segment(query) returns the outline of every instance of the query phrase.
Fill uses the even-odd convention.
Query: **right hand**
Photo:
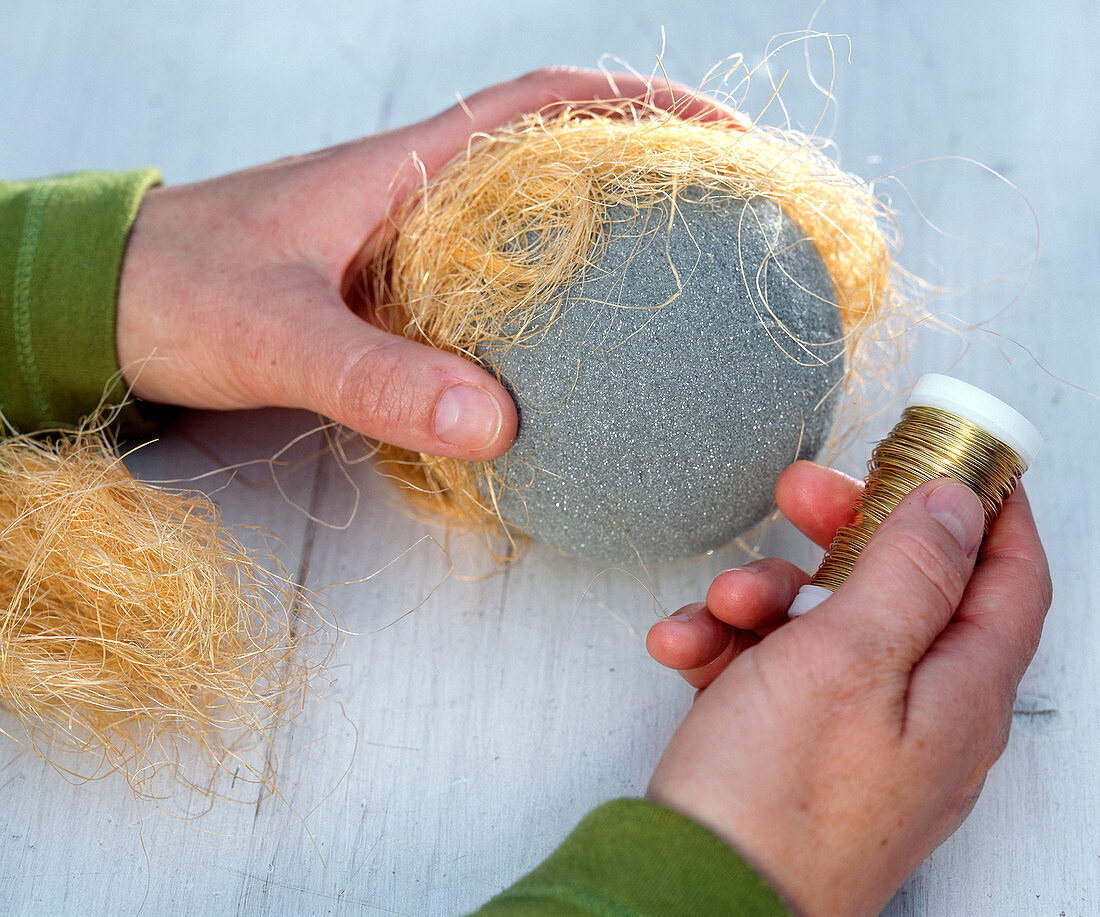
[[[1047,565],[1023,489],[1017,488],[981,544],[982,511],[976,497],[961,484],[939,481],[918,487],[879,527],[848,580],[827,600],[798,620],[785,621],[786,610],[805,576],[782,562],[768,562],[752,571],[721,574],[708,594],[708,605],[684,623],[663,622],[654,628],[685,630],[678,645],[665,632],[649,636],[653,654],[688,670],[691,683],[705,686],[663,755],[650,784],[649,796],[707,826],[750,859],[799,913],[828,915],[877,914],[918,863],[958,827],[974,805],[988,770],[1006,745],[1016,687],[1037,645],[1051,594]],[[858,484],[805,462],[785,472],[776,495],[787,517],[822,542],[847,519]]]

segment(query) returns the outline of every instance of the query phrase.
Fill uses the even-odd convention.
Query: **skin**
[[[1046,563],[1023,491],[1012,496],[979,551],[980,525],[976,500],[965,488],[940,482],[918,489],[879,529],[849,581],[830,600],[790,624],[785,611],[806,575],[780,559],[763,560],[717,576],[704,604],[689,606],[650,632],[647,646],[658,661],[677,669],[701,692],[657,767],[649,789],[651,797],[706,824],[751,859],[798,910],[810,914],[869,914],[879,910],[915,866],[962,821],[978,795],[985,773],[1004,747],[1016,686],[1035,649],[1051,593]],[[464,148],[471,134],[564,100],[636,98],[694,117],[731,120],[732,114],[680,87],[592,71],[542,70],[488,89],[420,124],[196,184],[153,190],[141,206],[124,262],[117,314],[117,345],[126,380],[142,399],[203,408],[297,407],[313,410],[375,438],[419,451],[470,459],[489,459],[504,452],[516,432],[515,405],[493,378],[466,360],[386,334],[370,323],[371,303],[351,309],[346,296],[356,274],[392,232],[387,216],[422,179],[413,158],[429,177]],[[800,462],[777,485],[778,505],[801,530],[823,546],[849,514],[860,484],[828,470]]]
[[[374,438],[418,451],[467,459],[490,459],[504,452],[514,438],[517,420],[513,401],[493,377],[469,361],[383,332],[370,324],[369,302],[356,315],[344,300],[359,265],[369,262],[393,229],[386,217],[424,177],[430,176],[465,148],[471,135],[566,100],[643,99],[653,105],[692,117],[731,119],[727,111],[675,84],[652,84],[637,77],[558,68],[538,71],[487,89],[424,122],[196,184],[155,189],[145,197],[131,234],[121,280],[117,314],[117,348],[126,381],[141,399],[200,408],[229,409],[282,406],[310,409]]]
[[[710,827],[748,857],[801,914],[877,914],[913,869],[960,825],[975,803],[987,772],[1006,746],[1017,685],[1037,646],[1052,593],[1047,565],[1024,490],[1014,492],[983,542],[980,504],[967,487],[941,480],[917,488],[879,528],[845,584],[816,609],[788,623],[785,612],[806,575],[782,560],[768,559],[717,576],[704,603],[686,607],[651,630],[647,643],[656,660],[679,670],[699,690],[695,704],[670,743],[652,778],[648,795]],[[800,462],[786,471],[776,488],[779,505],[794,524],[823,547],[849,515],[861,484],[826,468]]]

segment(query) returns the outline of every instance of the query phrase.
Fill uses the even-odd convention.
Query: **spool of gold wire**
[[[946,477],[965,483],[982,501],[986,531],[1038,451],[1042,439],[1034,426],[1012,408],[978,388],[946,376],[930,374],[919,379],[896,426],[872,452],[863,493],[856,505],[852,521],[839,529],[810,585],[803,587],[788,613],[794,618],[823,601],[845,581],[876,528],[907,494],[924,482]]]

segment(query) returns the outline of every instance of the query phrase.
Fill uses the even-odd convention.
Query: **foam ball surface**
[[[498,496],[502,516],[515,527],[569,554],[604,563],[658,562],[697,555],[726,544],[771,514],[775,480],[791,461],[815,456],[829,435],[844,364],[842,323],[831,278],[811,242],[777,205],[762,198],[745,201],[690,189],[671,204],[666,198],[637,207],[617,204],[608,209],[603,238],[580,277],[539,306],[534,342],[481,357],[496,369],[517,400],[521,424],[513,447],[494,464],[506,481]]]

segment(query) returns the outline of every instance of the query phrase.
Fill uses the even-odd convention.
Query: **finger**
[[[472,134],[491,131],[521,116],[568,102],[585,103],[635,99],[686,118],[728,122],[733,130],[747,129],[747,121],[717,102],[674,82],[584,69],[545,68],[482,90],[427,120],[294,158],[293,186],[272,198],[301,204],[295,207],[299,244],[304,251],[313,252],[336,273],[336,281],[347,286],[391,228],[379,218],[382,212],[404,200],[414,188],[467,148]],[[270,166],[251,171],[264,181],[270,194]]]
[[[787,622],[787,612],[799,588],[809,581],[809,575],[794,565],[778,558],[765,558],[719,574],[712,583],[707,593],[706,604],[712,615],[721,621],[740,629],[767,632]]]
[[[463,121],[464,132],[489,130],[511,120],[521,113],[534,112],[563,103],[576,102],[639,100],[653,107],[670,111],[681,117],[709,120],[731,120],[735,117],[729,109],[681,84],[662,78],[648,79],[633,75],[576,68],[553,67],[541,69],[479,91],[438,117]]]
[[[975,576],[971,579],[958,620],[988,636],[990,658],[1002,661],[998,671],[1012,690],[1018,685],[1038,646],[1046,616],[1052,601],[1052,586],[1049,567],[1027,495],[1021,486],[1008,499],[982,545]]]
[[[739,631],[717,621],[700,602],[682,609],[673,616],[654,625],[647,636],[647,648],[657,661],[677,670],[689,684],[698,689],[706,687],[743,651],[759,642],[759,638],[749,632]]]
[[[395,163],[408,162],[408,156],[415,152],[427,175],[432,175],[466,147],[472,134],[491,131],[514,120],[521,115],[540,111],[569,102],[582,103],[636,99],[657,108],[668,110],[684,118],[729,122],[734,129],[745,129],[745,121],[717,102],[674,82],[659,80],[652,81],[626,74],[606,74],[600,71],[568,68],[545,68],[483,89],[433,117],[408,127],[345,145],[353,166],[359,169],[377,160],[381,152]],[[415,169],[405,168],[393,181],[390,191],[391,200],[400,201],[422,176]]]
[[[848,578],[832,596],[812,611],[835,615],[837,626],[859,647],[871,650],[882,662],[897,662],[907,681],[910,667],[919,660],[954,615],[972,571],[982,535],[985,514],[977,497],[963,484],[942,479],[921,486],[907,496],[876,530]]]
[[[709,614],[704,603],[693,603],[680,609],[667,618],[657,622],[651,627],[646,639],[646,648],[655,661],[671,669],[679,670],[695,668],[706,664],[716,659],[729,642],[730,628]]]
[[[504,452],[516,434],[517,418],[513,399],[491,375],[468,360],[383,331],[356,317],[333,293],[322,289],[308,302],[305,295],[298,295],[291,316],[309,314],[308,326],[283,329],[286,338],[279,350],[280,359],[268,375],[271,387],[282,387],[283,404],[314,410],[372,438],[419,452],[471,460],[488,460]]]
[[[689,685],[700,690],[709,686],[744,651],[758,644],[761,638],[750,632],[732,629],[728,641],[719,656],[704,665],[694,668],[680,670],[680,674]]]
[[[968,703],[951,715],[963,720],[971,736],[984,727],[995,745],[1009,714],[1019,682],[1036,651],[1052,596],[1048,565],[1026,495],[1020,487],[1009,497],[984,542],[974,572],[955,617],[913,671],[909,717],[922,723],[943,715],[944,706],[957,706],[957,697],[967,697]]]
[[[807,461],[799,461],[787,468],[776,483],[776,501],[783,515],[808,537],[821,547],[828,547],[838,528],[850,521],[855,503],[863,490],[862,483],[838,471]]]

